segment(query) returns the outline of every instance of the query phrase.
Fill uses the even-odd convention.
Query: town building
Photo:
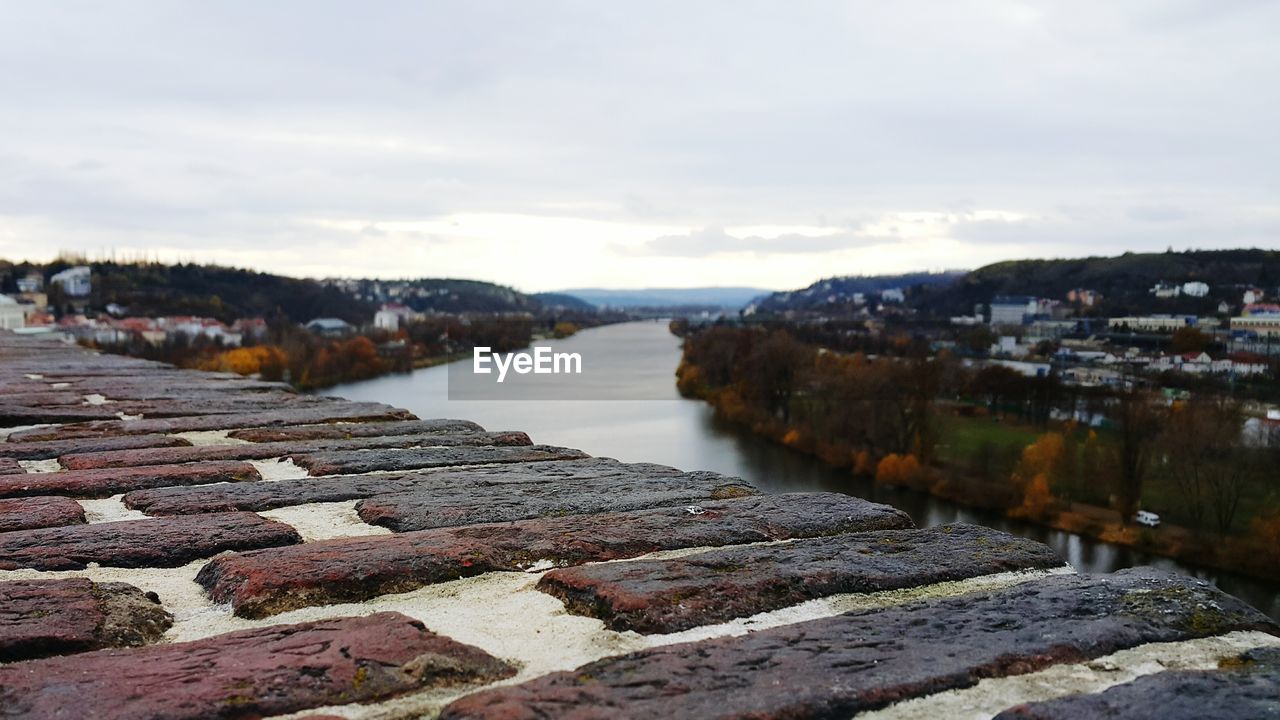
[[[1266,294],[1264,290],[1259,288],[1251,288],[1244,291],[1242,299],[1242,303],[1245,305],[1250,305],[1261,302],[1266,299]]]
[[[1260,338],[1275,339],[1280,339],[1280,312],[1275,313],[1260,313],[1231,318],[1230,323],[1230,329],[1233,334],[1238,333],[1253,335]]]
[[[1182,287],[1182,293],[1190,297],[1194,297],[1198,298],[1207,296],[1210,288],[1209,285],[1203,282],[1194,281],[1185,283]]]
[[[1102,294],[1090,289],[1078,288],[1068,291],[1066,298],[1069,303],[1076,303],[1084,307],[1093,307],[1100,303],[1103,297]]]
[[[1023,325],[1036,314],[1038,307],[1037,298],[1026,296],[999,296],[992,299],[990,306],[990,324],[994,326],[1005,325]]]
[[[1207,320],[1188,315],[1153,315],[1149,316],[1135,316],[1117,317],[1108,319],[1108,328],[1113,331],[1168,333],[1187,327],[1207,327],[1212,324]]]
[[[87,297],[91,291],[91,269],[87,266],[76,266],[62,271],[50,277],[50,285],[57,284],[61,286],[64,294],[72,298],[80,298]]]
[[[343,320],[336,318],[316,318],[306,323],[305,327],[316,334],[328,337],[342,337],[351,334],[354,330],[353,326]]]
[[[36,293],[41,292],[44,288],[44,283],[43,276],[38,272],[32,272],[21,278],[17,279],[17,288],[20,293]]]
[[[0,329],[7,330],[11,330],[25,327],[26,307],[19,303],[13,298],[6,295],[0,295]]]

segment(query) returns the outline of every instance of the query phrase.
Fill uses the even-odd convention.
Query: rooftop
[[[517,429],[485,429],[464,420],[422,419],[392,406],[297,394],[284,385],[100,354],[50,339],[0,334],[0,679],[0,714],[23,717],[316,718],[724,717],[1038,717],[1090,717],[1137,707],[1159,716],[1258,716],[1280,695],[1280,629],[1265,616],[1203,582],[1149,568],[1102,575],[1076,574],[1045,545],[991,529],[959,524],[923,529],[892,507],[834,493],[763,494],[735,477],[592,457],[572,448],[539,445]]]

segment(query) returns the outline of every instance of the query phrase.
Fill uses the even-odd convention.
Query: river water
[[[610,376],[627,387],[606,396],[616,399],[537,400],[523,399],[469,400],[449,399],[450,370],[440,366],[343,385],[323,392],[357,400],[379,401],[406,408],[421,417],[449,417],[473,420],[491,430],[523,430],[538,443],[576,447],[591,454],[632,462],[653,462],[688,470],[709,470],[743,478],[767,492],[836,491],[892,505],[908,513],[922,527],[954,522],[968,522],[998,528],[1048,544],[1079,571],[1106,572],[1137,565],[1155,565],[1208,580],[1280,620],[1280,581],[1269,583],[1222,572],[1192,567],[1165,558],[969,508],[914,491],[877,485],[765,440],[717,419],[710,405],[678,396],[673,374],[680,357],[680,340],[669,333],[666,321],[643,321],[590,329],[563,340],[539,342],[559,352],[577,352],[589,365],[594,357],[609,357]],[[584,397],[572,375],[547,380],[564,383],[564,397]]]

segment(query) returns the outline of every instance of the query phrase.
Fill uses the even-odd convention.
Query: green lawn
[[[1035,427],[1007,421],[997,421],[990,418],[949,416],[940,418],[941,432],[938,455],[944,462],[966,468],[976,450],[986,441],[999,448],[1005,448],[1016,443],[1022,446],[1030,445],[1040,436],[1041,431]]]

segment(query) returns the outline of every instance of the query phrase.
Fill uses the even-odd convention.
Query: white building
[[[1006,296],[1001,296],[993,299],[991,303],[990,325],[1023,325],[1030,316],[1034,316],[1037,311],[1037,299],[1033,297],[1017,296],[1010,297]]]
[[[50,284],[57,284],[61,285],[64,293],[69,297],[87,297],[91,290],[91,269],[87,266],[76,266],[53,275],[50,279]]]
[[[25,326],[25,311],[24,306],[19,304],[11,297],[4,295],[0,295],[0,329],[7,330],[14,330]]]
[[[1183,294],[1192,297],[1206,297],[1209,291],[1209,287],[1206,283],[1200,282],[1187,282],[1182,287]]]
[[[1232,332],[1240,331],[1254,333],[1260,338],[1280,338],[1280,314],[1255,314],[1241,317],[1234,317],[1230,319],[1230,328]]]
[[[376,312],[374,318],[374,325],[376,329],[394,332],[398,330],[400,317],[398,313],[390,310],[383,309]]]
[[[1128,330],[1134,332],[1145,332],[1170,333],[1185,327],[1195,327],[1201,324],[1198,318],[1190,316],[1154,315],[1152,316],[1140,316],[1117,317],[1108,319],[1108,327],[1112,330]]]
[[[1251,288],[1244,291],[1242,299],[1244,305],[1248,305],[1262,302],[1266,297],[1265,291],[1257,288]]]
[[[881,298],[881,302],[887,303],[891,302],[900,303],[905,302],[905,295],[902,289],[896,288],[891,288],[882,291],[880,296]]]

